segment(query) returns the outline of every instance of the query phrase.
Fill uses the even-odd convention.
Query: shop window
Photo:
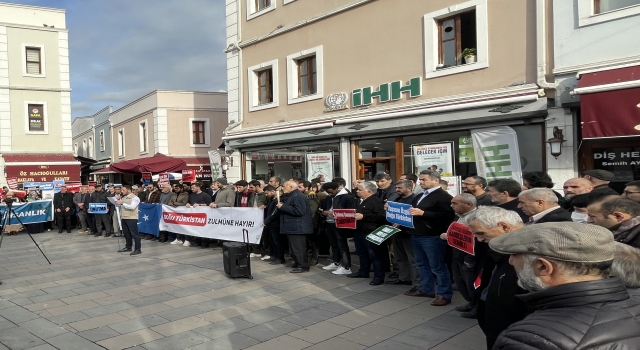
[[[275,9],[276,5],[276,0],[247,0],[246,4],[247,8],[247,20],[250,20],[254,18],[269,12]]]
[[[25,132],[28,134],[48,134],[48,122],[46,112],[47,108],[47,104],[44,102],[25,102],[25,125],[26,123]]]
[[[148,152],[148,132],[147,125],[146,121],[143,121],[139,123],[139,130],[140,150],[140,154],[147,154]]]
[[[120,158],[125,157],[125,138],[124,129],[120,129],[119,131],[118,129],[118,155]]]
[[[473,0],[424,15],[425,78],[432,78],[481,69],[488,67],[488,28],[486,0]],[[462,58],[475,52],[475,58]]]
[[[397,142],[401,142],[402,138],[380,138],[376,139],[359,140],[357,150],[358,161],[357,178],[365,180],[373,180],[376,174],[380,172],[384,172],[391,175],[395,181],[397,177],[397,169],[402,168],[398,166],[396,155],[396,146]]]
[[[280,149],[262,149],[258,151],[251,152],[247,152],[246,156],[251,165],[251,178],[261,180],[267,182],[271,177],[276,176],[285,181],[292,177],[299,177],[305,179],[317,178],[318,174],[323,174],[325,181],[329,181],[340,174],[340,161],[339,144],[329,142],[328,144],[318,145],[293,146]]]
[[[288,103],[291,104],[323,98],[323,47],[319,46],[308,50],[303,51],[287,56],[287,69]]]
[[[251,112],[271,108],[278,107],[279,103],[278,74],[278,60],[272,60],[248,68],[248,78],[249,110]]]
[[[101,130],[99,133],[100,151],[105,151],[105,139],[104,130]]]
[[[640,0],[577,0],[578,12],[578,26],[580,27],[615,20],[640,14]]]
[[[465,64],[465,60],[462,55],[464,49],[475,50],[476,46],[476,31],[475,10],[471,11],[443,19],[438,22],[439,42],[439,68],[446,68],[456,66],[460,64]]]
[[[594,14],[599,14],[607,12],[621,9],[633,6],[640,5],[640,0],[593,0]]]
[[[189,121],[191,130],[190,139],[190,143],[191,147],[209,147],[210,143],[210,135],[209,120],[207,119],[190,118]]]

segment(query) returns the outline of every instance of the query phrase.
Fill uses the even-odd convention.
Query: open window
[[[462,56],[465,49],[465,55],[471,52],[476,53],[477,41],[476,14],[475,9],[467,12],[455,15],[438,21],[438,25],[439,41],[438,45],[439,53],[439,63],[438,68],[446,68],[456,66],[462,64],[475,62],[476,54],[472,55],[470,59]]]

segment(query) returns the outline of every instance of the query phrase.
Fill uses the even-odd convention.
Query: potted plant
[[[466,64],[473,63],[477,62],[476,61],[476,49],[474,48],[465,48],[462,53],[462,57],[464,58]]]

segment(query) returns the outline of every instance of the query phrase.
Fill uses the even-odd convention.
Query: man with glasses
[[[476,198],[476,206],[490,206],[495,205],[492,201],[491,196],[484,191],[487,186],[487,182],[485,178],[478,176],[470,176],[465,179],[462,184],[463,192],[471,194]]]
[[[634,201],[640,203],[640,180],[636,180],[628,183],[626,183],[625,188],[622,195],[629,199]]]

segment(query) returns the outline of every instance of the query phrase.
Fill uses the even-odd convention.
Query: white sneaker
[[[339,275],[346,275],[351,274],[351,270],[341,266],[336,270],[331,272],[334,274]]]
[[[189,241],[185,241],[183,244],[183,246],[187,247],[191,246],[190,242]]]
[[[323,270],[336,270],[340,268],[340,265],[337,263],[330,263],[332,264],[322,267]]]
[[[265,255],[265,256],[260,259],[263,260],[263,261],[271,258],[270,257],[269,255]]]
[[[179,244],[183,244],[183,242],[177,239],[175,239],[175,240],[170,243],[170,244],[174,245]]]
[[[250,258],[258,257],[262,256],[260,254],[252,253],[250,253]]]

